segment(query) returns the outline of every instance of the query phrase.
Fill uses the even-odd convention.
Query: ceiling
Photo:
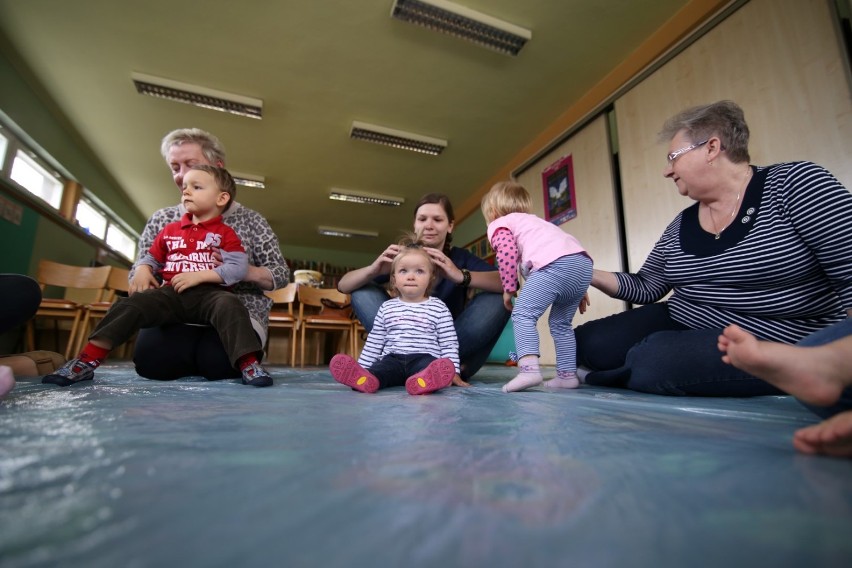
[[[265,214],[287,253],[288,245],[374,254],[411,225],[412,205],[426,192],[443,192],[460,205],[689,1],[683,0],[457,0],[463,5],[533,31],[531,40],[516,58],[391,18],[392,0],[25,0],[0,0],[0,30],[11,56],[26,69],[144,216],[179,199],[158,148],[163,134],[177,127],[199,127],[215,133],[227,147],[229,170],[266,177],[266,190],[239,189],[238,201]],[[263,120],[245,118],[136,94],[131,76],[137,72],[263,100]],[[447,140],[449,146],[436,158],[349,139],[354,120]],[[406,205],[396,208],[329,201],[331,187],[404,197]],[[378,232],[378,239],[344,239],[317,235],[318,224]],[[460,219],[471,212],[458,210]]]

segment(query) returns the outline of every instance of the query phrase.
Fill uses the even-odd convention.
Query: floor
[[[93,384],[60,389],[24,377],[0,406],[0,567],[65,566],[106,567],[188,566],[384,567],[725,566],[849,566],[852,547],[852,460],[797,455],[789,445],[792,432],[816,419],[789,397],[746,399],[667,398],[593,387],[554,392],[541,389],[507,395],[499,387],[514,374],[511,368],[489,365],[476,376],[472,389],[450,388],[431,396],[411,397],[400,387],[365,396],[334,383],[326,369],[271,368],[276,385],[260,390],[230,381],[211,383],[196,378],[162,384],[138,378],[127,363],[101,367]]]

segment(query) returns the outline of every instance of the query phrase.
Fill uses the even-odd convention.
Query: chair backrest
[[[129,292],[129,276],[130,270],[118,267],[112,267],[109,276],[106,287],[110,290],[118,292]]]
[[[299,285],[295,283],[291,283],[286,286],[272,291],[268,291],[264,292],[266,296],[273,300],[273,304],[291,304],[296,300],[297,290]]]
[[[36,278],[43,291],[46,285],[71,289],[98,290],[97,299],[100,300],[112,270],[111,266],[91,267],[84,267],[64,264],[42,259],[38,265]]]
[[[293,316],[294,310],[293,305],[296,299],[297,291],[299,285],[296,283],[291,283],[286,286],[272,291],[267,291],[263,293],[273,301],[273,312],[281,313],[276,311],[276,306],[286,305],[286,309],[289,314]]]
[[[129,291],[129,275],[130,271],[128,269],[117,267],[112,267],[106,284],[107,294],[104,300],[108,302],[114,302],[119,293],[126,295]]]
[[[338,315],[342,317],[347,317],[351,316],[350,295],[339,292],[336,288],[316,288],[309,286],[300,285],[298,288],[299,308],[300,317],[304,315],[304,307],[307,306],[318,308],[321,314]]]

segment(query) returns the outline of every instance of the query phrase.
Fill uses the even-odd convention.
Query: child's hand
[[[586,292],[580,302],[578,310],[580,314],[584,314],[587,309],[591,304],[588,292]]]
[[[515,293],[503,291],[503,297],[504,305],[508,311],[513,311],[513,306],[512,299],[515,295]]]
[[[221,248],[216,247],[212,247],[211,250],[212,251],[211,255],[214,263],[214,267],[220,267],[223,263]]]
[[[176,292],[180,293],[207,281],[203,273],[203,272],[188,272],[175,275],[170,281],[172,286]]]
[[[154,276],[149,265],[139,265],[136,270],[132,279],[130,280],[128,292],[130,296],[136,292],[159,287],[159,283]]]

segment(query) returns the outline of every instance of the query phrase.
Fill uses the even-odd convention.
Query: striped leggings
[[[576,344],[572,321],[580,302],[590,283],[592,275],[592,260],[583,254],[572,254],[561,258],[531,273],[518,294],[512,313],[516,351],[519,358],[528,355],[540,355],[539,346],[539,338],[536,326],[538,320],[550,305],[549,326],[556,348],[556,363],[557,371],[576,372]]]

